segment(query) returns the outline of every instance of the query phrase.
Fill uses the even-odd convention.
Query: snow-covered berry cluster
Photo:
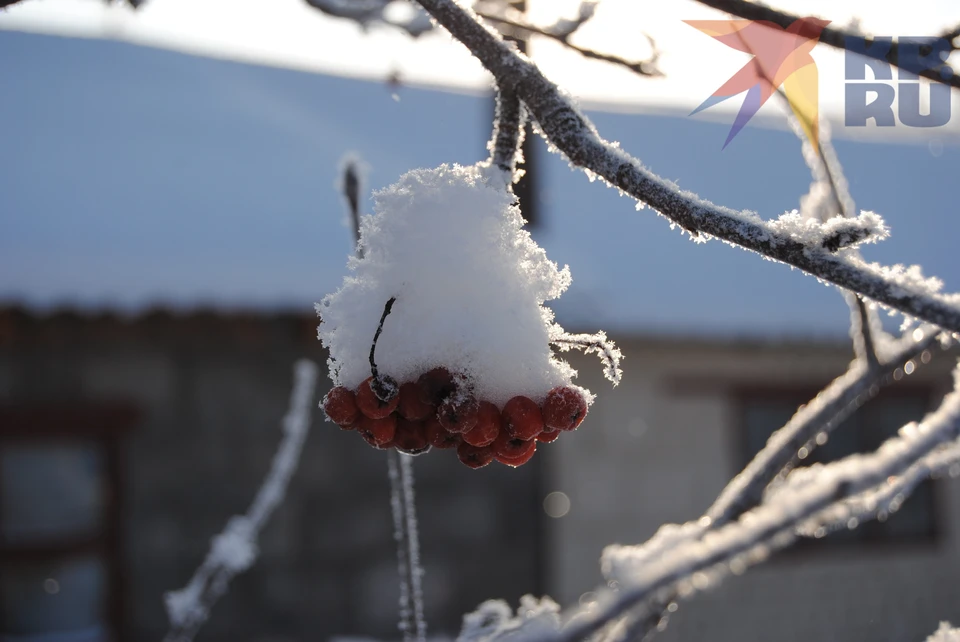
[[[572,431],[578,427],[587,413],[587,401],[582,392],[575,387],[561,386],[550,390],[541,404],[525,396],[514,396],[500,408],[489,400],[478,399],[471,393],[468,382],[464,377],[451,374],[446,368],[438,367],[425,372],[415,380],[398,385],[389,376],[369,377],[354,391],[342,386],[334,387],[323,400],[323,407],[329,419],[346,430],[356,430],[367,443],[378,449],[394,448],[406,454],[417,455],[432,449],[456,449],[459,460],[470,468],[481,468],[494,460],[516,468],[528,461],[535,455],[538,441],[548,443],[556,440],[562,431]]]
[[[550,261],[526,230],[514,196],[489,166],[444,166],[407,173],[396,184],[376,193],[375,215],[361,217],[358,256],[349,260],[351,272],[338,291],[325,297],[316,308],[321,318],[319,337],[329,352],[329,370],[335,386],[323,404],[329,418],[344,428],[357,430],[370,445],[415,454],[432,448],[456,448],[461,461],[475,469],[497,460],[516,467],[531,459],[539,442],[549,442],[580,424],[595,396],[571,382],[577,373],[554,353],[576,348],[597,353],[604,360],[608,379],[618,381],[620,352],[602,335],[569,335],[556,322],[545,302],[558,297],[571,283],[570,271]]]

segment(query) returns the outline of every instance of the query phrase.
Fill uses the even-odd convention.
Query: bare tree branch
[[[494,76],[500,87],[514,87],[538,123],[544,136],[575,165],[582,167],[655,209],[669,220],[696,235],[719,238],[798,268],[824,280],[915,317],[960,333],[960,307],[956,305],[957,295],[947,296],[936,293],[928,282],[921,282],[901,270],[870,264],[856,257],[832,253],[823,247],[813,247],[795,238],[787,231],[748,212],[737,212],[699,198],[647,170],[638,160],[601,138],[592,124],[539,71],[534,64],[506,45],[498,35],[479,23],[473,14],[450,0],[418,0],[423,7],[474,54]]]
[[[820,34],[819,41],[835,48],[854,51],[873,59],[882,61],[937,82],[956,88],[960,88],[960,76],[955,73],[946,78],[940,74],[945,65],[932,69],[918,70],[900,60],[898,43],[892,43],[888,51],[882,54],[870,47],[871,41],[868,37],[839,28],[826,26]],[[746,20],[763,21],[771,22],[785,29],[801,17],[748,0],[697,0],[702,4]],[[933,36],[950,38],[951,30],[940,36]],[[852,49],[852,43],[858,45]]]
[[[544,28],[531,24],[520,16],[502,15],[481,10],[477,15],[498,25],[500,29],[507,27],[521,32],[524,36],[531,35],[538,35],[552,39],[588,58],[622,66],[639,75],[651,77],[663,75],[656,67],[659,57],[655,42],[651,36],[643,34],[650,44],[653,54],[648,60],[640,61],[632,61],[622,57],[597,51],[574,44],[569,40],[574,31],[558,31],[553,28]]]

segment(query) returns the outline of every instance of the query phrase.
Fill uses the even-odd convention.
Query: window
[[[854,413],[831,433],[827,442],[813,450],[812,454],[803,461],[802,465],[834,461],[851,454],[871,452],[908,422],[921,420],[930,407],[930,394],[929,390],[905,389],[886,389]],[[934,488],[929,480],[917,487],[900,509],[884,520],[873,520],[861,525],[855,530],[838,530],[828,535],[824,540],[839,544],[855,542],[916,542],[933,540],[937,534]],[[816,391],[795,391],[772,390],[768,391],[752,391],[742,395],[743,461],[744,465],[763,447],[772,433],[784,425],[801,405],[813,397]]]
[[[122,624],[119,515],[119,442],[135,416],[130,409],[112,406],[83,406],[70,408],[0,408],[0,568],[0,641],[115,642],[121,636]]]

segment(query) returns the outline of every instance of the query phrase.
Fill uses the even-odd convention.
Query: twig
[[[249,568],[258,557],[257,538],[261,529],[284,497],[290,477],[295,472],[311,421],[312,401],[318,370],[313,362],[304,359],[295,363],[295,380],[289,410],[283,420],[284,437],[275,455],[269,472],[246,514],[232,517],[223,532],[212,540],[211,547],[204,561],[185,588],[165,594],[165,603],[171,627],[164,639],[165,642],[190,642],[207,619],[212,607],[227,590],[230,581],[237,574]]]
[[[528,22],[519,17],[509,17],[478,10],[477,15],[489,21],[530,34],[546,37],[556,41],[587,58],[603,61],[624,67],[641,76],[654,77],[663,76],[656,66],[659,59],[659,54],[655,42],[651,36],[643,34],[650,45],[653,53],[649,59],[644,61],[632,61],[622,57],[611,54],[607,54],[573,44],[569,39],[573,32],[559,32],[539,27]]]
[[[587,354],[595,352],[605,365],[604,372],[605,376],[614,386],[618,385],[622,377],[622,372],[620,368],[620,361],[623,357],[621,352],[612,341],[608,340],[605,333],[601,331],[595,334],[569,334],[557,330],[555,325],[551,332],[550,343],[559,347],[562,352],[575,348],[581,350]]]
[[[796,460],[798,451],[816,438],[820,432],[829,432],[872,396],[881,384],[888,382],[895,370],[933,346],[938,340],[937,329],[928,327],[906,336],[875,369],[867,368],[861,361],[854,361],[846,372],[835,380],[796,413],[783,428],[773,434],[765,446],[738,476],[729,483],[706,513],[713,528],[730,521],[760,502],[765,488],[789,465]]]
[[[815,474],[792,476],[777,495],[775,502],[760,505],[724,527],[707,533],[701,538],[678,538],[669,542],[669,552],[656,556],[666,548],[659,546],[653,552],[633,547],[610,547],[604,554],[606,570],[621,583],[620,592],[572,621],[556,634],[532,636],[527,640],[559,642],[572,642],[583,639],[596,632],[613,619],[652,600],[652,607],[657,608],[659,592],[676,590],[680,583],[698,573],[714,570],[720,571],[735,560],[743,568],[766,560],[772,552],[788,545],[795,539],[794,528],[835,504],[855,496],[880,484],[890,477],[902,474],[918,461],[960,435],[960,390],[956,389],[944,399],[939,409],[927,416],[919,426],[905,427],[899,437],[890,439],[877,451],[869,455],[855,455],[819,468]],[[694,532],[700,527],[694,522],[678,529]],[[642,563],[632,564],[634,555],[640,555]],[[698,587],[694,584],[685,587],[687,593]],[[704,586],[710,583],[709,577],[703,576]]]
[[[899,59],[899,46],[893,42],[885,56],[867,48],[868,38],[860,34],[851,33],[840,28],[826,26],[820,34],[819,41],[829,46],[844,50],[851,49],[851,43],[856,43],[861,46],[851,50],[873,59],[882,61],[907,71],[955,88],[960,88],[960,75],[955,73],[946,78],[941,76],[941,68],[920,70],[901,63]],[[702,4],[746,20],[771,22],[785,29],[801,17],[767,6],[746,0],[697,0]],[[949,36],[953,32],[948,31],[943,37]]]
[[[526,111],[515,92],[509,87],[499,88],[497,95],[494,127],[491,140],[488,144],[492,163],[509,175],[511,184],[514,178],[517,162],[519,161],[525,133]]]
[[[351,216],[352,229],[356,246],[357,255],[362,259],[363,251],[359,244],[360,236],[360,207],[359,203],[360,199],[361,183],[359,172],[356,161],[348,160],[344,169],[343,183],[342,187],[344,196],[347,200],[348,209]]]
[[[390,376],[381,376],[375,361],[375,351],[387,316],[391,313],[396,297],[391,297],[386,303],[372,342],[369,357],[369,362],[371,369],[371,374],[373,378],[372,389],[381,400],[387,400],[393,397],[397,391],[397,386]]]
[[[494,76],[499,86],[513,86],[538,123],[544,136],[574,164],[589,170],[635,198],[648,204],[674,223],[695,234],[719,238],[798,268],[812,275],[912,316],[960,333],[960,309],[954,301],[956,297],[936,294],[926,282],[919,284],[890,268],[884,268],[853,257],[836,255],[820,247],[811,247],[793,238],[787,233],[747,212],[736,212],[701,199],[652,173],[624,151],[602,139],[593,126],[553,84],[543,77],[535,65],[506,45],[498,35],[479,23],[470,11],[449,0],[417,0],[433,17],[470,50]]]

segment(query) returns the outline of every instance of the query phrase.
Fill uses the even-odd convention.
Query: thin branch
[[[853,51],[870,58],[884,62],[939,83],[960,89],[960,75],[953,73],[946,79],[941,74],[942,66],[932,69],[920,70],[900,62],[898,43],[891,43],[888,51],[882,54],[870,47],[871,40],[860,34],[850,32],[839,28],[826,26],[820,34],[819,41],[834,48]],[[763,21],[771,22],[785,29],[802,17],[747,0],[697,0],[702,4],[746,20]],[[857,47],[852,47],[852,43],[856,43]],[[950,30],[943,37],[949,36]]]
[[[399,611],[400,615],[399,628],[402,633],[404,642],[424,642],[426,638],[426,625],[424,614],[421,578],[423,571],[419,561],[420,557],[414,491],[414,481],[411,456],[400,454],[392,448],[388,453],[388,473],[391,489],[391,509],[394,525],[394,538],[397,543],[397,559],[400,582]]]
[[[652,37],[646,34],[641,34],[647,39],[653,53],[648,60],[640,61],[633,61],[616,55],[603,53],[571,43],[570,38],[574,31],[569,32],[539,27],[525,20],[519,16],[507,16],[484,11],[478,11],[477,15],[502,27],[508,27],[522,32],[526,35],[537,35],[552,39],[587,58],[610,63],[623,67],[639,75],[649,77],[658,77],[663,75],[655,66],[659,59],[659,52]]]
[[[344,170],[342,189],[343,194],[347,201],[348,208],[351,218],[352,229],[357,250],[357,254],[361,259],[363,255],[362,249],[359,245],[360,235],[360,204],[361,182],[360,174],[357,162],[353,160],[347,160]]]
[[[797,453],[809,443],[815,443],[817,435],[830,432],[878,391],[880,385],[891,381],[895,370],[934,346],[939,339],[937,329],[928,327],[906,336],[876,368],[869,368],[856,359],[847,371],[832,382],[812,400],[798,410],[785,426],[771,436],[768,442],[739,475],[729,483],[706,513],[713,528],[730,521],[760,502],[765,488],[792,463],[798,460]]]
[[[672,222],[696,235],[719,238],[789,265],[914,317],[960,333],[960,309],[955,302],[956,297],[937,294],[930,284],[895,268],[886,268],[852,257],[834,254],[821,247],[812,247],[792,237],[788,232],[762,220],[752,213],[734,211],[703,200],[650,172],[636,159],[601,138],[594,127],[553,84],[543,77],[535,65],[506,45],[498,35],[479,23],[470,11],[449,0],[417,0],[433,17],[470,50],[493,75],[500,87],[514,87],[538,123],[544,136],[574,164],[586,169],[639,200],[648,204]]]
[[[522,161],[521,153],[525,133],[526,111],[515,92],[510,88],[498,90],[497,95],[494,128],[491,140],[488,144],[492,163],[509,175],[511,184],[515,176],[516,166],[518,162]]]
[[[572,642],[586,638],[602,628],[613,619],[650,602],[655,609],[661,592],[678,590],[681,595],[711,584],[710,575],[702,575],[702,582],[685,583],[699,573],[722,572],[735,562],[742,569],[765,560],[774,551],[785,547],[794,541],[796,526],[836,504],[851,498],[880,484],[890,477],[905,473],[915,463],[960,436],[960,390],[956,389],[944,399],[939,409],[925,417],[920,425],[910,425],[901,430],[901,436],[887,440],[883,446],[870,455],[855,455],[811,471],[799,471],[789,478],[773,503],[763,504],[743,515],[737,521],[705,534],[702,538],[672,538],[667,554],[657,555],[641,547],[610,547],[604,553],[605,569],[621,583],[621,589],[598,607],[582,613],[556,634],[534,635],[526,639]],[[696,531],[700,525],[693,523],[676,528],[686,532]],[[666,550],[661,544],[656,551]]]
[[[295,472],[311,421],[312,400],[319,368],[312,362],[303,358],[295,364],[295,382],[291,396],[289,410],[283,420],[284,437],[275,455],[269,472],[246,514],[232,517],[223,532],[212,540],[210,549],[203,563],[197,570],[185,588],[165,594],[165,603],[171,627],[164,639],[165,642],[190,642],[207,619],[213,606],[227,591],[229,583],[234,576],[250,567],[258,557],[257,540],[260,531],[278,505],[282,502],[291,476]]]
[[[618,385],[622,377],[622,371],[620,367],[620,361],[623,357],[621,352],[612,341],[608,340],[606,334],[602,331],[595,334],[569,334],[554,326],[551,330],[550,343],[557,346],[561,352],[576,348],[587,354],[596,353],[605,366],[604,375],[614,386]]]

